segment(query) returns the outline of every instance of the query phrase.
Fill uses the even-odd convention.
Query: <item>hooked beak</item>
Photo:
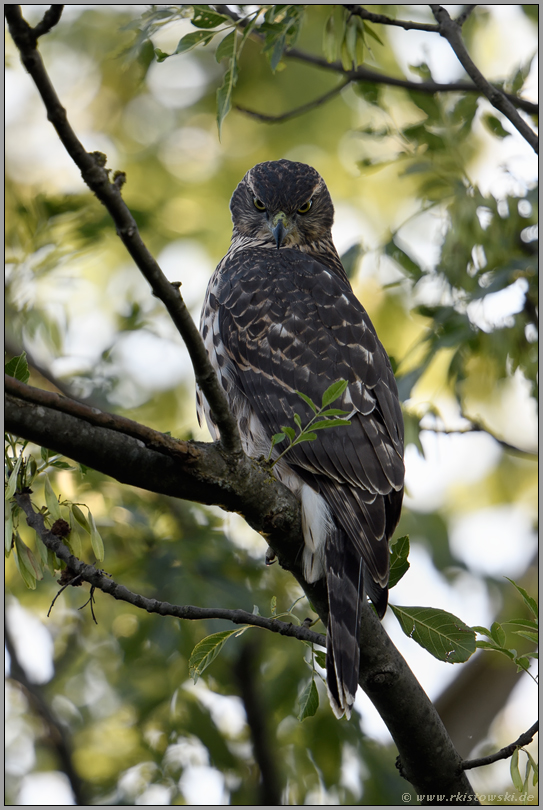
[[[271,231],[275,241],[277,249],[279,249],[283,242],[284,238],[290,230],[288,227],[288,220],[286,215],[284,212],[280,212],[273,218],[272,222]]]

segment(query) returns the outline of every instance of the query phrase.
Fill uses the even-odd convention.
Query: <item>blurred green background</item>
[[[109,168],[127,172],[123,194],[147,244],[198,320],[208,278],[228,247],[231,225],[228,203],[233,190],[248,169],[259,161],[287,158],[312,164],[326,180],[336,207],[334,237],[354,285],[395,365],[406,416],[406,501],[398,534],[412,537],[411,571],[391,594],[392,603],[443,607],[474,626],[522,614],[522,601],[503,577],[512,577],[535,596],[537,494],[536,313],[537,158],[511,125],[475,94],[428,95],[384,85],[353,83],[330,101],[286,122],[268,124],[233,109],[217,132],[216,95],[226,68],[215,60],[216,42],[157,62],[152,47],[169,54],[193,27],[172,6],[67,6],[56,28],[39,42],[43,60],[84,148],[107,154]],[[382,723],[361,692],[352,722],[336,722],[323,695],[316,716],[299,723],[297,698],[310,676],[308,652],[300,643],[254,630],[230,641],[196,686],[188,679],[188,658],[197,640],[227,627],[222,622],[192,623],[150,616],[97,593],[93,624],[85,588],[65,590],[45,618],[58,586],[48,572],[34,590],[26,590],[11,556],[7,562],[7,617],[17,656],[65,731],[87,804],[255,804],[260,778],[244,713],[239,666],[256,681],[284,804],[399,804],[405,787],[394,766],[395,750]],[[209,440],[196,423],[193,372],[180,337],[126,253],[105,211],[87,189],[49,124],[39,98],[8,34],[6,93],[6,349],[9,356],[28,351],[34,385],[63,391],[176,436]],[[105,570],[132,590],[173,603],[259,610],[269,616],[273,596],[281,613],[301,595],[290,575],[264,563],[266,544],[235,515],[126,488],[98,473],[60,470],[50,476],[56,494],[91,508],[106,546]],[[73,803],[53,734],[30,694],[8,681],[6,804]],[[537,6],[479,6],[463,28],[470,53],[486,77],[532,100],[536,89]],[[507,744],[532,724],[536,686],[496,653],[482,652],[487,683],[496,684],[487,719],[465,711],[470,680],[448,712],[461,718],[456,743],[464,757]],[[241,56],[233,104],[276,116],[322,96],[340,83],[340,75],[285,56],[274,74],[258,43],[248,40]],[[363,64],[392,76],[450,82],[465,77],[448,44],[437,35],[373,25],[363,44]],[[432,700],[444,692],[463,668],[437,662],[401,634],[392,615],[384,623]],[[297,48],[322,56],[323,34],[333,16],[339,57],[346,16],[341,6],[307,6]],[[480,793],[512,791],[507,762],[471,774]],[[430,22],[428,6],[385,6],[371,9]],[[153,19],[160,24],[136,49],[136,35]],[[46,6],[22,6],[29,23],[39,20]],[[311,612],[304,600],[294,610],[301,621]],[[150,8],[164,10],[164,18],[140,18]],[[82,557],[92,562],[90,545],[82,533]],[[33,501],[43,504],[43,482],[37,481]],[[33,535],[21,525],[21,536],[33,548]]]

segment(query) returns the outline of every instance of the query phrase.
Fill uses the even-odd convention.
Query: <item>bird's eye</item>
[[[303,215],[308,213],[312,206],[312,199],[308,201],[299,208],[298,209],[298,213]]]
[[[265,205],[262,201],[257,198],[254,198],[253,202],[256,209],[261,212],[266,210],[266,206]]]

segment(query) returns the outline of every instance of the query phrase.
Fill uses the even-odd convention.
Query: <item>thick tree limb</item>
[[[68,153],[80,170],[84,181],[109,212],[114,222],[119,236],[139,269],[151,286],[154,295],[162,301],[186,344],[192,361],[197,382],[208,400],[216,423],[220,430],[222,444],[233,460],[241,458],[242,452],[238,427],[230,412],[224,392],[218,381],[198,331],[180,294],[180,283],[170,283],[142,240],[135,221],[121,195],[123,175],[118,172],[110,182],[109,171],[105,167],[106,157],[100,153],[87,153],[68,121],[67,115],[48,76],[37,48],[37,32],[41,26],[32,29],[24,19],[19,6],[7,4],[4,9],[11,35],[20,52],[22,62],[34,81],[46,108],[48,117]]]
[[[462,65],[481,93],[485,95],[493,106],[504,114],[518,131],[532,147],[538,154],[538,138],[535,133],[520,116],[507,97],[498,89],[492,86],[474,64],[465,47],[461,34],[461,27],[450,16],[445,7],[435,4],[429,4],[438,23],[440,35],[447,40]]]

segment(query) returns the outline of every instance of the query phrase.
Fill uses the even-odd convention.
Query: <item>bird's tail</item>
[[[363,560],[348,552],[351,544],[347,543],[343,531],[338,529],[329,540],[326,551],[327,584],[329,601],[329,615],[327,633],[327,688],[331,706],[337,718],[341,718],[345,713],[349,720],[358,685],[359,663],[360,652],[359,647],[360,617],[361,605],[364,595]]]
[[[327,584],[329,603],[329,615],[327,633],[327,690],[333,713],[339,718],[345,714],[349,720],[358,687],[360,654],[359,640],[360,636],[361,611],[365,602],[364,563],[342,530],[338,529],[329,540],[326,551]]]

